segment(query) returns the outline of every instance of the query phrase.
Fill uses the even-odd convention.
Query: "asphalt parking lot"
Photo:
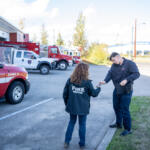
[[[0,111],[1,109],[0,118],[0,150],[63,150],[64,134],[67,126],[68,120],[68,114],[63,110],[65,109],[62,98],[62,94],[64,86],[66,81],[73,71],[74,67],[70,67],[67,71],[52,70],[49,75],[40,75],[39,72],[29,72],[29,79],[31,83],[31,88],[29,92],[25,97],[22,103],[15,105],[11,105],[4,102],[0,102]],[[87,128],[87,149],[92,150],[96,149],[104,136],[107,132],[108,126],[114,119],[114,113],[112,107],[112,101],[111,99],[113,87],[112,82],[107,85],[103,86],[100,95],[96,98],[92,98],[91,108],[91,112],[88,117]],[[141,96],[149,96],[150,77],[142,75],[140,79],[135,83],[135,89],[134,95]],[[103,80],[109,68],[104,66],[98,66],[90,65],[90,77],[95,85],[101,80]],[[78,133],[76,129],[73,135],[72,144],[70,149],[74,150],[78,149]],[[78,126],[75,127],[78,128]]]

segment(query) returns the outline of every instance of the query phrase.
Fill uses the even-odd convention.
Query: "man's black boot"
[[[112,128],[117,128],[121,129],[123,127],[119,125],[115,123],[115,124],[110,125],[109,127]]]
[[[132,132],[128,130],[124,130],[120,135],[121,136],[125,136],[131,134],[132,134]]]

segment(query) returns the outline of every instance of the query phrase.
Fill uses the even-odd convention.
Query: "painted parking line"
[[[2,117],[0,117],[0,121],[14,116],[25,111],[29,110],[38,106],[46,103],[54,99],[55,98],[51,98],[47,99],[43,101],[30,106],[18,111],[12,113]]]

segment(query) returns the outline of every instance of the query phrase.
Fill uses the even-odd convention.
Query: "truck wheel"
[[[45,75],[50,73],[49,72],[50,69],[48,65],[42,65],[40,68],[40,70],[41,74]]]
[[[67,63],[65,61],[61,61],[61,63],[60,61],[58,65],[60,70],[66,70],[67,68]]]
[[[16,104],[21,102],[23,100],[25,92],[25,88],[23,83],[19,81],[15,81],[17,82],[13,82],[8,89],[7,93],[6,94],[6,101],[12,104]]]

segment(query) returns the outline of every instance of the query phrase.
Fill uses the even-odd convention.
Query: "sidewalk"
[[[69,115],[65,112],[64,107],[63,100],[61,99],[58,100],[54,99],[54,100],[45,104],[38,106],[31,110],[24,112],[22,116],[21,114],[15,116],[15,117],[10,119],[4,120],[1,123],[5,124],[7,121],[8,127],[0,126],[0,137],[4,139],[0,141],[1,150],[63,150],[64,137],[67,126],[69,119]],[[108,130],[108,125],[113,122],[114,118],[114,114],[112,106],[110,99],[96,99],[91,99],[91,110],[90,114],[87,119],[87,129],[86,140],[87,148],[84,150],[94,150],[99,147],[99,145],[102,141]],[[78,143],[78,124],[77,124],[74,131],[72,140],[70,144],[70,148],[68,150],[79,150]],[[19,129],[15,126],[15,122],[22,124]],[[7,134],[3,133],[7,131]],[[96,150],[102,150],[101,148]],[[6,136],[1,137],[5,134]],[[14,126],[11,125],[14,123]],[[107,145],[108,144],[102,144]],[[104,147],[106,146],[101,146]]]
[[[149,76],[150,78],[150,71],[149,67],[150,69],[150,64],[138,64],[139,70],[142,75]]]

